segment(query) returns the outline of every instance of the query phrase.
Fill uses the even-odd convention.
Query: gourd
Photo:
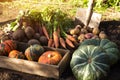
[[[85,45],[81,46],[73,52],[72,58],[70,62],[70,66],[74,75],[75,76],[77,80],[99,80],[99,79],[104,77],[106,76],[108,71],[109,71],[109,65],[110,67],[109,63],[109,59],[108,59],[109,57],[103,49],[104,48],[98,47],[100,46],[88,45]]]
[[[38,61],[40,63],[45,64],[49,64],[56,65],[61,61],[62,57],[62,55],[57,51],[47,51],[43,53],[40,57]]]
[[[107,39],[100,39],[102,40],[94,39],[88,39],[90,40],[86,40],[80,44],[82,45],[80,46],[85,45],[93,45],[102,47],[106,52],[108,56],[109,54],[110,60],[109,62],[111,63],[109,64],[112,65],[116,63],[120,57],[120,53],[118,49],[118,46],[113,42]]]
[[[0,44],[0,55],[7,56],[8,56],[9,52],[17,48],[17,47],[16,43],[12,40],[6,40]]]
[[[40,56],[44,51],[44,49],[41,45],[37,44],[33,44],[35,45],[32,45],[25,50],[25,55],[27,59],[33,61],[37,61]]]
[[[21,52],[17,50],[13,50],[11,51],[10,51],[9,55],[7,56],[11,58],[24,59],[25,57],[25,55]]]

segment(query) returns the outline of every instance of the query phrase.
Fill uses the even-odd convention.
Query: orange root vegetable
[[[55,47],[55,45],[54,40],[51,46],[51,47]]]
[[[60,34],[60,27],[58,27],[57,30],[58,34]]]
[[[62,47],[66,49],[66,45],[65,41],[61,36],[60,39],[60,43]]]
[[[55,46],[57,49],[59,46],[59,37],[57,36],[59,36],[57,31],[54,31],[53,34],[53,38]]]
[[[48,47],[51,47],[53,43],[53,39],[51,37],[48,41]]]
[[[45,26],[42,26],[42,29],[44,34],[47,38],[49,40],[50,39],[46,28]]]
[[[66,37],[70,40],[74,42],[76,42],[76,39],[72,36],[67,34]]]
[[[66,37],[66,41],[67,45],[68,45],[73,48],[75,47],[73,43],[67,38]]]

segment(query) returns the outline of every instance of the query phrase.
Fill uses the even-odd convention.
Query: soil
[[[0,68],[0,80],[57,80],[55,79],[47,78],[40,76],[28,74],[20,72],[15,71],[2,68]],[[120,21],[101,21],[100,25],[100,29],[106,32],[109,37],[109,39],[115,42],[119,47],[119,51],[120,49]],[[17,8],[16,6],[11,6],[13,7],[9,6],[13,4],[7,4],[6,2],[5,6],[2,2],[2,5],[0,2],[0,23],[3,22],[13,19],[15,19],[18,14],[19,10],[21,10],[21,8]],[[104,80],[120,80],[120,61],[117,62],[119,63],[117,63],[111,67],[110,72],[108,74],[107,79]],[[70,68],[70,66],[68,66],[66,70],[62,75],[59,80],[77,80],[74,77]],[[118,12],[116,15],[116,18],[119,14],[120,15]]]

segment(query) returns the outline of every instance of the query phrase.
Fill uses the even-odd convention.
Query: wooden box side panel
[[[60,76],[61,76],[65,69],[69,66],[70,60],[71,59],[70,56],[70,51],[67,51],[67,52],[64,56],[60,63],[58,64],[59,66],[59,72]]]
[[[23,72],[31,74],[40,75],[41,76],[55,78],[59,78],[59,71],[57,66],[49,65],[40,64],[36,62],[24,60],[20,59],[10,58],[4,56],[0,56],[0,67],[3,68],[4,68],[17,71]]]

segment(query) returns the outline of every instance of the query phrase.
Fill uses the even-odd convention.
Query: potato
[[[76,25],[75,27],[76,29],[80,29],[83,28],[79,25]]]
[[[86,28],[82,28],[80,33],[84,34],[88,33],[88,32]]]
[[[76,35],[80,33],[81,26],[80,25],[76,25],[75,28],[70,30],[70,34],[72,35]]]
[[[85,40],[85,34],[81,34],[78,36],[78,40],[81,42]]]
[[[99,33],[99,37],[100,39],[104,39],[108,38],[104,31],[102,31]]]
[[[99,34],[100,31],[98,27],[97,27],[93,28],[93,29],[92,33],[96,35]]]

